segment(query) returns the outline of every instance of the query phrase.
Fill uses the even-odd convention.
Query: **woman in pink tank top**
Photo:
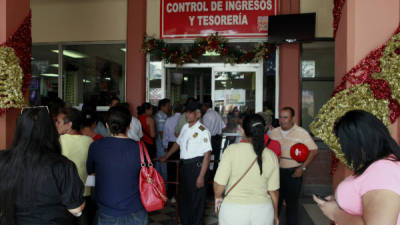
[[[390,134],[386,126],[378,119],[373,115],[367,112],[359,110],[355,110],[347,113],[339,120],[334,129],[335,133],[339,140],[340,145],[348,164],[352,164],[355,169],[354,175],[347,178],[339,184],[335,196],[329,196],[323,199],[313,196],[318,205],[326,216],[340,225],[361,225],[365,224],[372,225],[400,225],[400,148]]]

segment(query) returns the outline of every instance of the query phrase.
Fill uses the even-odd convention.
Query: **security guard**
[[[165,162],[170,156],[180,148],[179,200],[178,198],[180,210],[180,219],[182,225],[203,225],[203,217],[206,200],[206,191],[207,171],[209,166],[211,155],[211,136],[209,131],[199,121],[201,117],[201,104],[198,102],[192,102],[187,105],[185,117],[187,122],[182,129],[177,140],[164,157],[160,158],[160,162]]]

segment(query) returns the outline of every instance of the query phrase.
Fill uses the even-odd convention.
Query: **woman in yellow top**
[[[216,212],[219,211],[219,221],[220,225],[265,225],[279,224],[277,206],[278,208],[279,186],[279,165],[277,157],[272,151],[268,150],[264,147],[264,121],[261,116],[254,114],[246,117],[243,122],[243,131],[244,142],[235,144],[228,146],[223,155],[214,179],[214,187]],[[224,190],[228,191],[250,167],[248,172],[232,190],[228,195],[224,197]],[[251,164],[257,157],[257,163]]]

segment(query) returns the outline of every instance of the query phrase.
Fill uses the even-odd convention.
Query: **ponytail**
[[[244,129],[246,136],[252,139],[252,143],[253,149],[255,153],[257,156],[257,160],[260,170],[260,176],[262,173],[262,155],[264,148],[264,133],[265,123],[262,117],[256,114],[246,116],[243,122],[244,126]]]

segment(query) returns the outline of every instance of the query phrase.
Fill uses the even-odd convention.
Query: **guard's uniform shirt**
[[[190,128],[188,123],[184,125],[176,142],[180,147],[180,159],[190,159],[204,156],[205,153],[212,150],[211,143],[211,136],[209,131],[199,121]]]
[[[204,224],[203,219],[206,200],[206,186],[199,188],[196,187],[196,181],[201,171],[202,163],[203,162],[205,153],[211,151],[211,141],[210,133],[206,128],[206,127],[199,122],[197,122],[190,128],[188,123],[184,125],[176,142],[180,147],[180,156],[181,160],[179,176],[179,204],[180,208],[179,213],[182,225],[200,225]],[[207,172],[203,181],[207,182]]]

